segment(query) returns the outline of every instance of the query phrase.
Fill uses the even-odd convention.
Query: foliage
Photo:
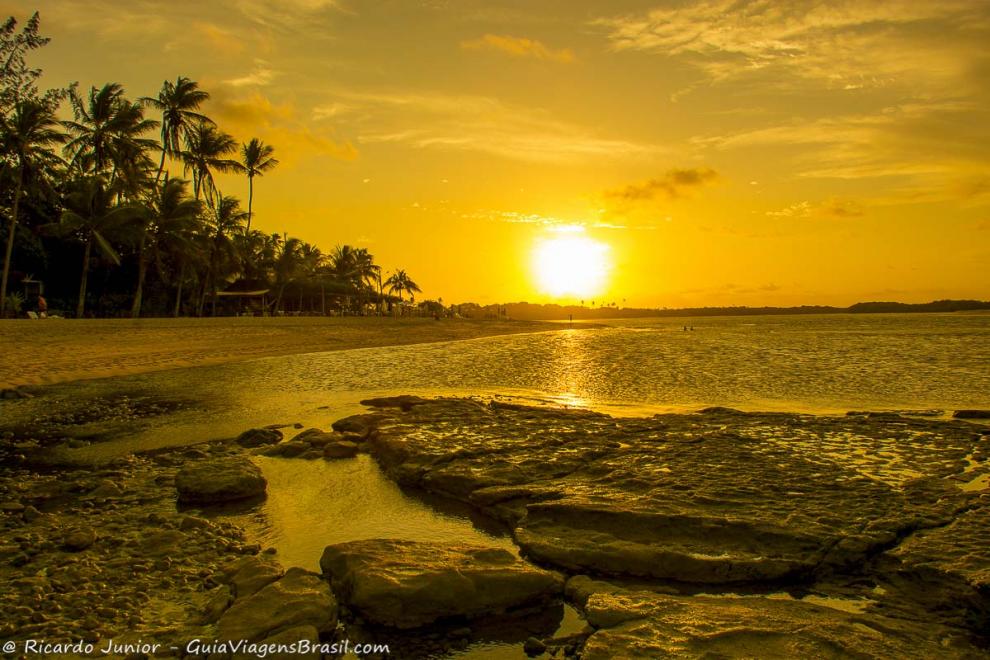
[[[18,33],[17,28],[17,20],[13,17],[8,18],[0,28],[0,114],[4,114],[23,99],[31,99],[41,101],[49,108],[53,108],[67,95],[68,89],[53,89],[39,95],[37,83],[41,75],[41,69],[32,68],[27,64],[26,57],[28,52],[39,49],[48,43],[50,39],[39,35],[40,17],[36,11]]]
[[[24,296],[19,292],[13,292],[4,296],[4,315],[15,317],[21,313],[24,302]]]
[[[278,167],[274,147],[254,137],[241,145],[200,110],[210,94],[184,75],[163,82],[158,94],[131,100],[121,84],[112,81],[82,92],[73,87],[39,94],[37,86],[41,70],[29,67],[28,55],[49,42],[39,34],[40,20],[36,13],[19,32],[13,17],[0,26],[0,212],[6,233],[3,285],[0,289],[0,312],[18,294],[4,295],[8,279],[16,284],[29,266],[46,285],[46,296],[60,309],[76,304],[76,315],[219,313],[216,294],[229,288],[273,291],[267,312],[363,313],[389,302],[381,268],[366,249],[344,245],[327,254],[300,238],[252,229],[254,181]],[[223,194],[217,187],[216,173],[245,174],[247,179],[247,209],[233,196]],[[400,270],[388,280],[388,290],[401,296],[420,289]],[[60,122],[55,116],[61,102],[67,100],[71,118]],[[191,182],[169,175],[180,167]]]

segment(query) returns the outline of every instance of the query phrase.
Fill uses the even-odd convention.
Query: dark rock
[[[278,446],[280,451],[277,455],[288,458],[295,457],[300,455],[310,450],[311,446],[306,441],[289,441]]]
[[[121,496],[122,492],[121,488],[111,480],[105,479],[100,482],[88,495],[95,498],[112,498]]]
[[[220,585],[207,593],[203,609],[201,623],[208,624],[216,623],[234,600],[230,587],[226,585]]]
[[[545,602],[560,596],[564,582],[558,574],[535,567],[517,558],[504,549],[470,545],[455,545],[382,539],[374,539],[327,546],[320,561],[324,574],[330,578],[335,592],[351,609],[359,611],[363,617],[377,623],[400,628],[415,628],[444,618],[458,616],[470,618],[502,613],[519,605]]]
[[[25,505],[17,501],[7,501],[0,504],[0,512],[10,514],[22,513],[26,508]]]
[[[193,504],[208,504],[239,500],[264,495],[266,490],[267,483],[258,467],[245,457],[232,456],[193,463],[182,468],[175,477],[175,485],[180,503]]]
[[[260,428],[248,430],[240,434],[236,440],[237,444],[246,448],[252,448],[267,445],[271,445],[279,443],[283,439],[283,434],[277,429]]]
[[[92,546],[96,539],[96,533],[91,527],[81,527],[67,533],[63,540],[63,547],[70,552],[77,552],[82,551]]]
[[[218,638],[225,640],[244,640],[256,642],[301,626],[310,626],[315,629],[318,635],[333,631],[337,622],[337,604],[327,585],[319,576],[298,568],[290,568],[282,578],[269,584],[250,596],[236,601],[224,612],[217,625]]]
[[[970,410],[958,410],[953,413],[953,418],[960,419],[990,419],[990,410],[968,409]]]
[[[355,443],[343,440],[334,442],[326,444],[323,448],[323,457],[327,459],[348,458],[355,456],[358,452],[359,446]]]
[[[541,640],[535,637],[529,637],[524,641],[523,649],[526,654],[530,656],[537,656],[547,652],[547,645]]]
[[[422,405],[430,402],[432,400],[410,395],[398,395],[400,396],[371,398],[360,401],[361,405],[379,408],[398,408],[405,412],[407,412],[415,406]]]
[[[332,425],[332,429],[337,432],[344,433],[350,433],[362,439],[367,438],[369,434],[382,419],[381,414],[371,413],[365,413],[351,416],[335,421]]]
[[[249,556],[240,565],[238,569],[230,578],[230,583],[233,589],[234,596],[239,599],[252,595],[267,585],[281,578],[284,574],[282,567],[276,560],[267,558],[260,558],[253,556]]]

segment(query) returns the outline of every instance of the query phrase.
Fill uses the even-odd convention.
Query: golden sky
[[[25,18],[37,8],[51,44],[34,55],[48,85],[122,83],[130,96],[155,95],[164,79],[188,75],[214,95],[206,112],[242,141],[256,135],[275,147],[282,166],[255,182],[255,225],[266,231],[287,231],[328,250],[340,242],[365,246],[386,269],[404,268],[429,297],[482,302],[574,300],[585,296],[548,283],[540,265],[563,260],[564,276],[591,255],[606,255],[588,268],[607,271],[586,298],[637,306],[847,304],[861,300],[923,301],[948,297],[990,298],[990,4],[983,0],[786,1],[756,0],[516,0],[172,0],[37,0],[33,3],[0,1],[1,13]],[[223,178],[222,192],[247,198],[247,180]]]

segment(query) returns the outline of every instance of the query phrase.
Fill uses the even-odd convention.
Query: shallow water
[[[438,541],[452,544],[470,542],[503,548],[518,554],[507,530],[479,516],[466,507],[420,493],[413,495],[406,493],[384,475],[368,455],[360,455],[353,459],[332,461],[255,457],[269,484],[269,494],[264,502],[245,511],[233,511],[219,516],[243,526],[252,539],[267,547],[275,547],[283,565],[298,566],[320,572],[319,560],[326,545],[356,540],[378,538],[399,538],[417,541]]]
[[[183,411],[163,417],[158,424],[97,451],[123,451],[231,436],[250,426],[295,422],[324,426],[337,418],[360,411],[360,398],[398,393],[462,395],[500,395],[590,407],[617,414],[634,415],[719,405],[751,410],[840,413],[850,410],[952,410],[962,408],[990,408],[990,315],[915,314],[740,317],[613,321],[609,327],[494,337],[473,340],[274,357],[222,365],[181,369],[52,387],[52,395],[74,399],[120,392],[143,392],[191,402]]]

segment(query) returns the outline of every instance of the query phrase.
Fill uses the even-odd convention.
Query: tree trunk
[[[249,190],[248,211],[247,226],[245,231],[246,235],[250,230],[252,218],[253,187],[253,176],[249,176]]]
[[[325,286],[321,281],[321,312],[323,316],[326,316],[326,303],[325,290]]]
[[[163,143],[162,157],[161,155],[160,165],[156,176],[155,183],[156,189],[164,168],[164,164],[166,155],[166,152],[164,148],[164,144]]]
[[[24,169],[22,158],[18,170],[18,176],[13,205],[9,231],[2,274],[2,282],[0,282],[0,317],[2,317],[5,310],[8,281],[12,258],[13,247],[16,233],[16,227],[19,208],[19,203],[22,192],[23,173]]]
[[[174,307],[173,317],[178,318],[181,310],[181,298],[184,278],[185,276],[185,262],[182,260],[180,267],[180,273]]]
[[[280,285],[278,294],[275,303],[274,309],[277,315],[280,310],[281,303],[285,287],[284,283]]]
[[[90,232],[85,246],[82,266],[80,287],[76,313],[76,318],[79,319],[83,318],[89,266],[93,238]]]
[[[146,274],[146,255],[145,251],[146,231],[141,237],[139,244],[138,257],[138,276],[136,290],[132,306],[131,315],[132,318],[139,318],[141,312],[143,288]]]

